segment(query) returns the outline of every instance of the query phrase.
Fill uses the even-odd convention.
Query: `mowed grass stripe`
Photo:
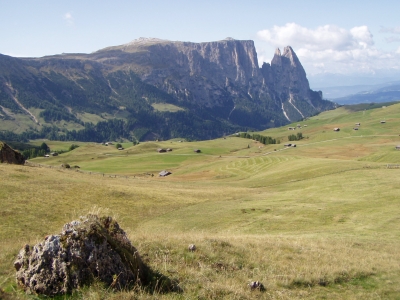
[[[284,144],[291,133],[286,127],[270,129],[262,133],[282,140],[280,144],[262,146],[254,141],[235,137],[210,141],[180,143],[176,141],[148,142],[133,146],[125,143],[123,151],[93,143],[84,144],[72,151],[49,159],[39,158],[32,160],[57,166],[64,162],[81,165],[81,170],[100,170],[105,173],[130,174],[172,167],[173,174],[165,178],[114,178],[85,174],[71,170],[0,165],[0,217],[0,287],[15,298],[28,299],[33,297],[16,291],[13,262],[18,252],[26,243],[33,244],[44,239],[45,235],[59,233],[63,224],[91,211],[114,216],[130,237],[133,243],[153,268],[170,277],[178,279],[184,290],[182,295],[171,294],[155,295],[161,299],[192,298],[213,299],[249,299],[253,298],[290,299],[373,299],[396,299],[399,293],[400,279],[399,255],[400,243],[400,169],[386,169],[386,162],[398,162],[398,152],[393,147],[400,142],[398,135],[400,104],[383,109],[351,113],[342,108],[319,115],[300,123],[309,125],[301,129],[305,138],[295,142],[298,147],[285,149]],[[148,299],[153,295],[128,291],[116,294],[100,286],[80,290],[75,298],[117,299]],[[267,288],[266,293],[250,292],[246,283],[259,279]],[[194,242],[199,249],[195,253],[187,252],[187,245]],[[172,153],[158,154],[156,148],[174,148]],[[71,143],[56,142],[54,146],[67,149]],[[351,128],[355,122],[362,122],[358,133]],[[379,118],[386,118],[386,126],[381,126]],[[195,148],[203,150],[199,155],[192,153]],[[333,127],[342,127],[341,132],[333,132]]]

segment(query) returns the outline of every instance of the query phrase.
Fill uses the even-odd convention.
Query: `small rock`
[[[196,251],[196,247],[195,244],[189,244],[188,249],[191,253],[192,252]]]
[[[249,283],[249,288],[250,286],[251,290],[256,290],[265,291],[265,288],[261,282],[257,281],[252,281],[254,282]]]

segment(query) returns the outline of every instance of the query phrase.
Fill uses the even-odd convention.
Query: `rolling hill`
[[[0,257],[0,287],[6,296],[30,299],[15,287],[12,262],[17,252],[26,242],[31,244],[49,234],[58,231],[63,224],[88,212],[113,215],[127,232],[134,245],[152,268],[180,282],[183,292],[152,295],[140,290],[115,293],[102,286],[81,289],[72,298],[148,299],[155,296],[161,299],[193,298],[214,299],[322,299],[372,299],[376,298],[397,299],[400,285],[399,249],[400,245],[399,194],[400,151],[394,149],[400,142],[400,103],[368,109],[368,105],[355,108],[341,107],[286,126],[253,133],[274,138],[281,143],[265,145],[254,140],[232,136],[207,141],[187,142],[178,139],[158,142],[143,142],[135,146],[125,142],[123,150],[97,143],[80,143],[80,147],[55,157],[33,159],[30,166],[0,165],[1,182],[0,196],[2,223],[0,227],[1,252]],[[246,284],[257,279],[265,285],[267,291],[251,291]],[[303,139],[294,142],[297,147],[287,147],[288,135],[301,131]],[[46,141],[52,150],[68,149],[70,142]],[[68,169],[59,168],[63,162],[81,167]],[[198,250],[193,252],[186,251],[189,243],[195,243]],[[165,178],[157,176],[162,169],[173,173]],[[158,153],[157,148],[172,148],[172,152]],[[35,140],[32,144],[40,145],[44,140]]]

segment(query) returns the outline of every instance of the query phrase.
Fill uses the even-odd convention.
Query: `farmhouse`
[[[356,126],[360,126],[360,123],[355,123]]]
[[[387,122],[385,120],[381,120],[380,123],[383,124]]]
[[[197,153],[201,153],[201,150],[199,149],[195,149],[194,152]]]
[[[340,128],[335,128],[332,130],[336,131],[340,131]]]
[[[157,150],[158,153],[162,153],[168,151],[165,149],[160,148],[158,149]]]
[[[159,175],[160,177],[164,177],[169,175],[172,174],[171,172],[164,170],[160,172]]]

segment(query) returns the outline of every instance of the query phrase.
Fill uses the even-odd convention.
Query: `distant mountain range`
[[[281,52],[277,49],[271,64],[265,63],[259,68],[254,42],[229,39],[205,43],[175,42],[165,40],[141,38],[130,43],[106,48],[90,54],[66,54],[34,58],[18,58],[0,55],[0,123],[2,131],[24,134],[26,138],[43,137],[54,139],[94,141],[114,140],[122,138],[132,140],[164,139],[178,137],[197,139],[206,139],[237,131],[259,130],[282,125],[314,115],[322,111],[336,107],[335,103],[322,99],[322,92],[311,91],[304,69],[292,48],[288,46]]]
[[[368,103],[377,103],[395,101],[400,101],[400,81],[394,81],[380,84],[368,85],[343,86],[329,87],[322,88],[325,97],[330,100],[343,105],[349,104]]]

